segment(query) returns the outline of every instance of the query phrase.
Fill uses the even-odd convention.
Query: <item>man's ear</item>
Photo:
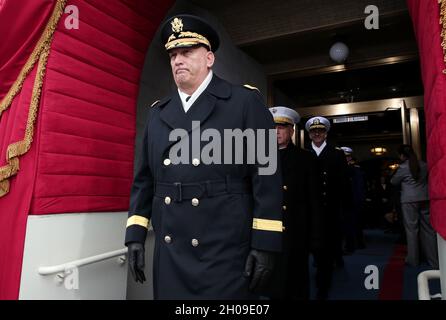
[[[215,56],[213,52],[212,51],[208,51],[206,55],[207,65],[208,68],[211,68],[213,65],[215,61]]]

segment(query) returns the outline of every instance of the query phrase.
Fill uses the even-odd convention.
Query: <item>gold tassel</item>
[[[6,166],[0,167],[0,183],[2,183],[17,173],[19,169],[19,157],[25,154],[30,149],[33,138],[34,128],[37,117],[43,83],[45,74],[46,66],[49,54],[49,47],[46,46],[40,57],[36,77],[34,83],[30,107],[29,110],[27,123],[25,131],[25,136],[23,140],[10,144],[7,149],[7,160],[8,164]],[[7,188],[2,188],[1,185],[0,197],[6,195],[9,190],[9,183]]]
[[[441,41],[442,39],[441,45],[443,49],[444,55],[444,61],[446,65],[446,0],[438,0],[438,2],[440,6],[440,24],[442,25],[441,36]],[[443,73],[446,74],[446,69],[445,70],[444,68]]]
[[[56,28],[59,20],[64,11],[67,0],[57,0],[55,7],[51,16],[43,32],[32,53],[26,62],[20,73],[18,77],[8,92],[5,96],[0,103],[0,119],[3,112],[8,109],[16,95],[21,91],[24,82],[26,78],[33,69],[35,64],[38,60],[42,52],[48,45],[52,40],[53,35]]]
[[[8,146],[6,154],[7,165],[0,167],[0,197],[4,196],[9,192],[10,186],[9,178],[15,175],[20,170],[19,157],[25,154],[30,150],[32,144],[35,125],[37,118],[41,97],[43,82],[45,77],[47,64],[52,40],[57,24],[64,11],[65,5],[67,0],[58,0],[56,6],[43,34],[31,56],[27,62],[14,85],[0,104],[0,114],[9,107],[13,99],[20,91],[26,77],[32,69],[38,58],[38,63],[36,76],[34,82],[30,106],[29,109],[24,139],[13,143]]]
[[[7,180],[3,181],[0,181],[0,197],[2,197],[8,193],[9,191],[9,181]]]

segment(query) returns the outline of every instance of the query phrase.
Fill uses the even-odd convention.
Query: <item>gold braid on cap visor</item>
[[[288,118],[284,117],[274,117],[274,122],[276,123],[283,124],[287,124],[294,125],[294,122]]]
[[[176,38],[175,34],[173,34],[169,37],[167,42],[165,45],[166,50],[169,50],[177,47],[188,46],[196,45],[201,43],[207,46],[211,49],[211,45],[209,41],[203,36],[197,33],[191,32],[181,32]]]
[[[309,126],[309,130],[316,129],[323,129],[327,130],[327,127],[325,125],[321,124],[316,124],[318,125],[311,125]]]

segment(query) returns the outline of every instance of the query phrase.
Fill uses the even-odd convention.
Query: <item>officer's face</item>
[[[177,87],[186,93],[191,94],[196,90],[206,77],[210,68],[212,67],[215,58],[212,52],[203,47],[192,47],[190,48],[177,48],[169,51],[170,60],[173,76]]]
[[[293,133],[294,135],[294,130],[292,126],[288,125],[284,125],[278,124],[276,126],[278,145],[280,146],[284,146],[288,145],[291,140]]]
[[[325,141],[327,137],[327,133],[325,129],[321,129],[317,128],[318,129],[313,129],[309,131],[309,136],[312,141],[315,145],[319,147]]]

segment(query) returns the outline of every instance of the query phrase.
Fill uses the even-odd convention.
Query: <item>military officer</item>
[[[344,153],[348,166],[348,176],[349,176],[352,188],[351,210],[345,213],[345,252],[348,254],[356,250],[356,248],[364,248],[364,240],[362,228],[363,222],[362,214],[366,195],[366,181],[364,172],[356,162],[353,157],[353,149],[349,147],[345,146],[340,148]]]
[[[214,53],[219,47],[218,33],[203,19],[189,15],[179,15],[168,19],[161,27],[162,38],[169,56],[173,77],[178,88],[169,96],[156,103],[150,108],[142,146],[142,159],[138,166],[131,192],[130,208],[125,240],[129,250],[129,268],[136,281],[144,281],[144,243],[149,225],[153,226],[155,241],[153,272],[154,299],[252,299],[271,273],[273,268],[275,254],[281,251],[282,235],[282,204],[280,164],[272,174],[260,174],[261,161],[250,162],[223,162],[218,160],[207,165],[194,150],[196,122],[202,130],[208,129],[222,138],[227,129],[252,129],[273,132],[275,140],[274,122],[258,91],[254,87],[230,84],[213,73],[212,69],[215,59]],[[171,151],[180,146],[190,147],[191,153],[182,153],[180,162]],[[277,145],[268,145],[269,140],[258,137],[259,141],[270,147],[273,154],[277,155]],[[214,155],[228,151],[217,146]],[[240,150],[247,152],[249,146],[245,142]],[[181,132],[172,142],[172,132]],[[204,151],[204,141],[199,141],[200,148]]]
[[[315,156],[311,153],[294,145],[292,139],[294,132],[294,125],[300,122],[300,116],[295,110],[282,106],[269,108],[275,120],[281,162],[283,183],[283,203],[282,207],[284,227],[283,242],[283,251],[280,255],[273,273],[266,295],[274,299],[286,299],[309,300],[309,253],[313,250],[318,251],[322,244],[323,228],[323,218],[321,214],[317,181],[318,175]]]
[[[317,266],[316,279],[318,292],[317,293],[317,299],[327,299],[332,277],[333,269],[335,263],[339,266],[343,266],[342,251],[342,228],[341,223],[342,213],[349,201],[350,197],[350,189],[347,170],[347,164],[343,152],[339,149],[332,146],[326,142],[327,136],[330,129],[330,123],[328,119],[320,116],[316,116],[307,121],[305,127],[308,132],[311,142],[311,150],[317,157],[317,162],[319,169],[319,182],[320,198],[324,215],[325,227],[324,235],[325,242],[323,248],[319,252],[315,252],[314,256]]]

